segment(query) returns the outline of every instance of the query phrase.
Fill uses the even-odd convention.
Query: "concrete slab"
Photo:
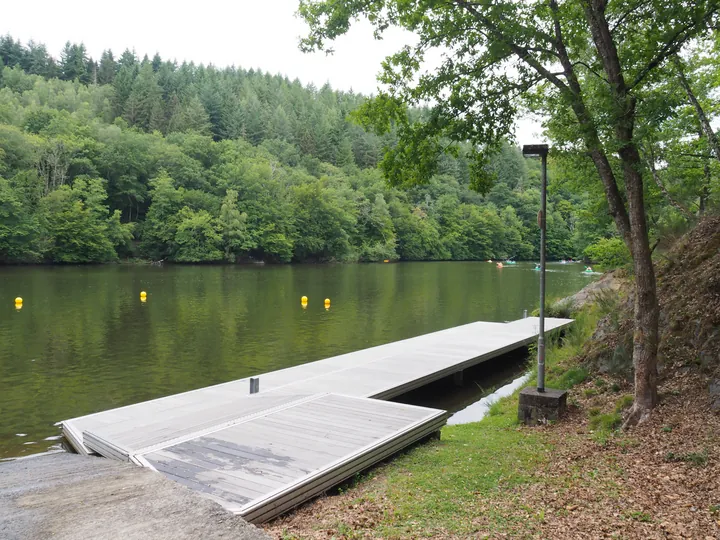
[[[0,537],[4,540],[122,540],[194,540],[201,539],[265,540],[270,539],[264,532],[196,493],[149,470],[114,460],[81,456],[60,452],[0,463]]]

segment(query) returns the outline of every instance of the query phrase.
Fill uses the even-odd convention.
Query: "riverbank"
[[[717,538],[720,534],[720,377],[717,353],[720,298],[717,291],[720,262],[720,219],[706,221],[657,262],[662,321],[660,404],[648,422],[627,431],[619,431],[623,413],[632,403],[632,385],[624,362],[631,300],[627,288],[608,287],[585,306],[560,348],[555,344],[548,353],[548,387],[569,388],[569,414],[559,424],[527,429],[517,423],[517,395],[497,402],[481,422],[443,428],[441,440],[415,448],[329,496],[309,504],[269,525],[266,530],[278,539],[330,538],[599,538]]]
[[[90,458],[63,452],[58,452],[0,463],[0,538],[7,540],[74,540],[78,539],[167,540],[227,539],[240,540],[263,540],[268,538],[265,533],[196,493],[151,471],[129,464],[103,458]]]
[[[592,375],[576,361],[574,341],[589,337],[586,324],[584,333],[576,333],[566,347],[552,350],[549,360],[549,387],[570,387],[569,414],[560,424],[532,429],[517,425],[517,395],[498,402],[482,422],[443,428],[441,440],[417,447],[327,498],[320,499],[271,524],[266,530],[280,539],[341,538],[491,538],[514,537],[565,538],[597,537],[646,538],[715,538],[720,532],[720,474],[718,444],[720,419],[708,414],[708,395],[689,390],[699,384],[693,377],[662,386],[664,399],[651,422],[629,432],[618,432],[622,410],[631,404],[631,387],[626,381]]]

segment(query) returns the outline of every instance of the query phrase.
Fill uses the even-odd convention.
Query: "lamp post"
[[[540,303],[538,349],[538,358],[537,391],[541,393],[545,393],[545,291],[546,283],[545,279],[546,275],[546,198],[547,176],[547,164],[548,144],[523,145],[523,155],[527,157],[541,157],[541,208],[538,214],[538,223],[540,230]]]

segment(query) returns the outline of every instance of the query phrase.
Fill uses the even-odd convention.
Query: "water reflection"
[[[486,262],[345,265],[263,266],[170,266],[0,267],[0,364],[0,458],[42,451],[54,444],[59,420],[295,365],[478,320],[497,321],[514,320],[536,305],[539,276],[530,262],[501,270]],[[589,281],[576,265],[555,265],[548,275],[548,297],[562,297],[577,291]],[[477,399],[477,386],[466,395],[456,391],[459,408]],[[16,310],[14,300],[23,297],[23,310]],[[323,299],[330,298],[333,306],[326,311]],[[140,291],[147,291],[146,302],[141,302]],[[306,310],[299,300],[308,296]],[[485,388],[500,383],[479,383]]]

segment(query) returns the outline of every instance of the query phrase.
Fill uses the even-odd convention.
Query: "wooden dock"
[[[439,429],[447,421],[447,412],[384,401],[525,345],[537,339],[538,319],[527,318],[508,323],[473,323],[257,376],[259,380],[259,393],[250,394],[250,380],[246,378],[73,419],[62,422],[63,433],[70,444],[81,454],[94,453],[151,468],[212,498],[231,511],[257,523],[270,519]],[[570,319],[546,319],[547,332],[571,325]]]

